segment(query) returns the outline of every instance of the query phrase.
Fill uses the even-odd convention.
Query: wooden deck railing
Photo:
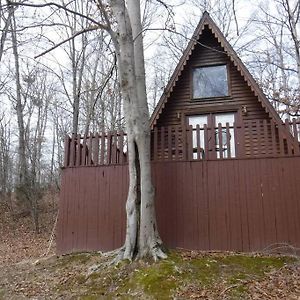
[[[127,163],[127,136],[123,131],[117,132],[99,133],[81,136],[80,134],[77,135],[73,134],[72,137],[67,136],[65,140],[65,148],[64,167],[87,166],[96,165],[100,165],[123,164]]]
[[[224,159],[235,158],[258,157],[270,157],[291,156],[300,155],[300,120],[287,121],[279,125],[270,120],[258,120],[246,121],[241,124],[236,123],[232,124],[219,124],[215,127],[208,127],[208,125],[192,127],[172,126],[156,128],[151,132],[151,152],[153,161],[184,160],[182,161]],[[67,136],[65,142],[65,160],[64,167],[125,164],[127,163],[127,135],[123,132],[110,132],[108,133],[99,133],[82,136],[73,134],[72,137]]]

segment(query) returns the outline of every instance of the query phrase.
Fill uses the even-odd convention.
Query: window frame
[[[234,109],[230,108],[232,109],[206,111],[206,112],[202,111],[198,113],[196,112],[192,112],[184,114],[185,122],[185,126],[189,127],[189,117],[196,116],[207,116],[208,138],[213,141],[213,142],[215,146],[217,145],[215,128],[217,127],[215,116],[219,114],[232,114],[234,118],[234,123],[238,123],[240,118],[240,110],[238,109]],[[208,159],[220,159],[216,156],[218,156],[218,151],[213,151],[212,153],[209,149],[208,151],[210,151],[206,154]],[[229,159],[236,159],[237,157],[237,148],[235,132],[233,132],[233,134],[234,140],[233,145],[235,148],[234,156]]]
[[[218,64],[206,64],[196,65],[191,68],[190,77],[190,97],[191,101],[199,101],[224,99],[231,98],[231,87],[230,80],[229,63],[220,63]],[[227,91],[228,91],[227,95],[223,96],[219,96],[201,97],[194,97],[194,80],[193,76],[194,72],[195,69],[202,68],[217,67],[219,66],[226,66],[227,78]]]

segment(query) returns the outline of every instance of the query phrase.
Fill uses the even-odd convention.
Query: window
[[[193,130],[192,140],[193,150],[193,159],[201,159],[205,158],[210,159],[221,158],[232,158],[236,156],[235,149],[235,139],[233,126],[235,118],[233,113],[220,113],[188,116],[188,125],[192,126]],[[206,134],[204,128],[204,124],[207,124],[207,129]],[[221,130],[219,130],[218,126],[219,122],[221,125]],[[209,152],[205,154],[205,148]],[[228,123],[229,127],[227,129],[226,124]],[[221,133],[221,137],[219,137],[219,132]],[[199,129],[196,128],[198,124]]]
[[[193,98],[202,98],[217,97],[228,96],[228,86],[227,73],[227,69],[226,65],[220,65],[218,66],[201,67],[193,69]]]

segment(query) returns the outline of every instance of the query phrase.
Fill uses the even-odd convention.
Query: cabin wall
[[[197,114],[214,112],[233,111],[239,112],[239,117],[244,120],[265,119],[270,119],[270,118],[254,93],[248,85],[241,74],[230,60],[227,54],[223,53],[224,49],[220,45],[212,33],[206,28],[201,36],[199,42],[206,45],[211,48],[206,48],[198,44],[193,51],[170,96],[157,122],[157,127],[172,125],[178,125],[184,123],[186,118],[186,114]],[[192,70],[194,67],[208,65],[217,65],[220,64],[228,64],[229,96],[222,98],[215,98],[196,100],[192,100]],[[241,110],[243,106],[247,106],[247,115],[242,115]],[[211,47],[217,50],[213,51]]]
[[[188,249],[211,250],[255,251],[283,243],[300,248],[300,208],[299,204],[300,188],[297,175],[300,171],[300,157],[291,157],[287,158],[264,158],[233,160],[152,162],[153,178],[156,194],[156,207],[159,231],[165,244],[171,248],[179,247]],[[128,187],[128,165],[111,165],[109,166],[91,166],[66,168],[62,170],[62,183],[57,231],[57,253],[61,254],[79,251],[111,250],[121,246],[124,241],[126,224],[125,204]]]

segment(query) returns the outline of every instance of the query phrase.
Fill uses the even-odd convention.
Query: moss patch
[[[110,259],[94,254],[88,254],[84,253],[69,255],[43,262],[31,267],[30,273],[24,278],[24,269],[20,270],[18,275],[22,283],[21,290],[18,285],[8,292],[13,293],[17,296],[22,294],[29,287],[34,285],[39,289],[39,282],[47,282],[40,287],[43,293],[47,287],[49,297],[65,299],[81,299],[85,300],[102,299],[170,299],[174,298],[183,299],[201,298],[206,299],[220,299],[224,298],[237,299],[242,299],[249,295],[249,282],[259,282],[265,279],[271,271],[273,272],[281,268],[286,264],[292,264],[297,259],[280,256],[254,256],[229,253],[204,253],[192,251],[172,251],[167,259],[154,263],[150,261],[140,261],[131,263],[123,262],[117,266],[107,264]],[[4,299],[2,289],[6,290],[9,285],[0,285],[0,299]],[[89,268],[99,263],[97,272],[89,273]],[[32,296],[39,295],[39,291],[35,292]],[[12,288],[14,283],[12,279]]]
[[[0,289],[0,300],[4,299],[2,300],[6,299],[4,297],[5,293],[4,290]]]

